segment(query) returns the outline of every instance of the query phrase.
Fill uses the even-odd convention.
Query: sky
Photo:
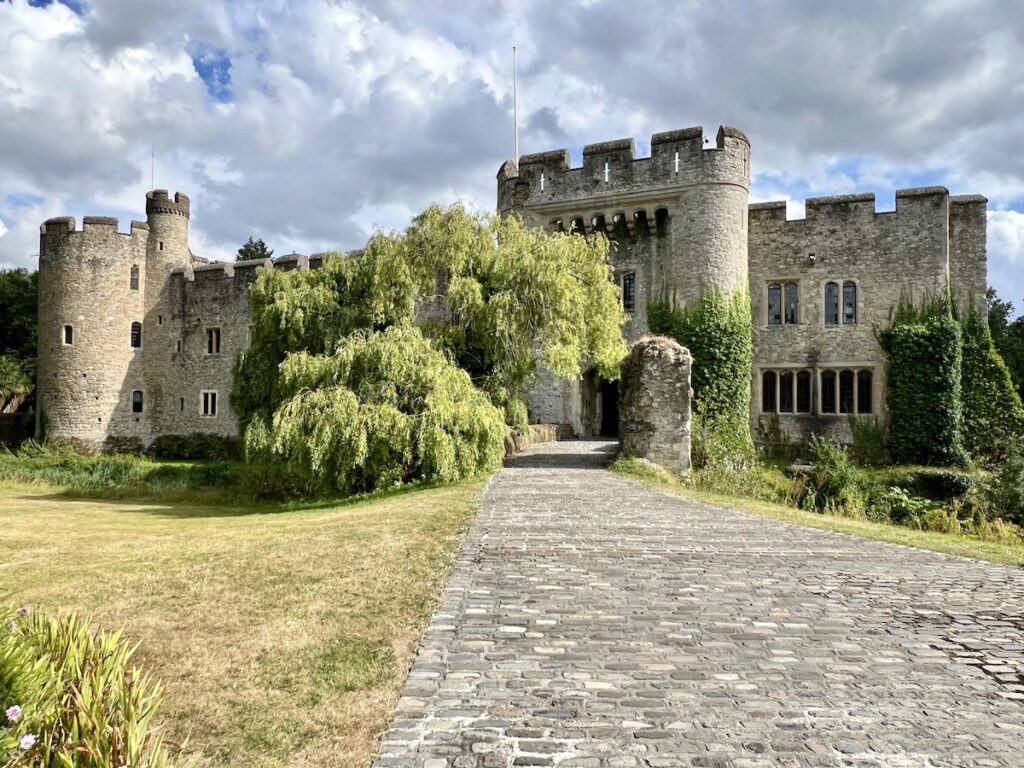
[[[338,2],[334,0],[0,0],[0,267],[36,266],[39,223],[52,216],[114,215],[125,232],[131,218],[144,219],[144,194],[152,186],[185,192],[192,199],[191,250],[212,259],[230,259],[248,236],[262,237],[277,255],[361,247],[375,228],[397,229],[432,202],[463,200],[485,211],[495,207],[495,173],[513,153],[511,47],[517,45],[521,153],[568,147],[576,164],[586,143],[633,136],[644,153],[654,132],[702,124],[711,136],[721,123],[742,128],[752,143],[752,201],[787,199],[790,218],[801,218],[806,197],[872,191],[879,210],[893,210],[896,188],[940,184],[956,193],[988,196],[989,277],[1001,296],[1024,310],[1024,7],[1020,0],[932,0],[920,4],[878,0],[758,0],[508,1],[491,0]]]

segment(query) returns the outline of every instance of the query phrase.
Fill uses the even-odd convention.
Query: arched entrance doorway
[[[603,437],[619,437],[619,387],[617,381],[600,380],[597,396],[600,404],[600,426],[599,435]]]

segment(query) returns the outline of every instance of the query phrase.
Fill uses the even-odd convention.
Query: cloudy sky
[[[54,215],[113,215],[142,219],[154,145],[156,186],[186,192],[193,198],[192,251],[214,258],[229,258],[249,235],[261,236],[279,254],[361,246],[374,227],[397,228],[432,201],[464,200],[493,209],[495,170],[512,152],[511,45],[518,45],[521,146],[523,153],[567,146],[578,163],[582,144],[633,135],[644,152],[651,132],[702,124],[711,133],[721,122],[742,128],[753,141],[753,200],[790,199],[790,216],[801,216],[804,197],[874,190],[880,210],[892,209],[898,187],[943,184],[954,193],[982,193],[989,198],[990,281],[1021,310],[1024,304],[1024,5],[1020,0],[931,0],[925,4],[875,0],[723,2],[562,0],[558,2],[481,0],[341,2],[336,0],[0,0],[0,266],[34,266],[40,222]]]

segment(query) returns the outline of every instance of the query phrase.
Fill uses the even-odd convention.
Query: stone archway
[[[619,405],[619,432],[622,456],[644,458],[680,474],[686,474],[690,468],[691,389],[690,382],[692,359],[687,349],[666,337],[647,337],[634,345],[620,367],[621,401]]]

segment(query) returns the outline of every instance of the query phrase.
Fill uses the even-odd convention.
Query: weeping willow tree
[[[352,355],[353,340],[372,345],[380,333],[384,346],[372,348],[380,360],[416,353],[420,362],[426,364],[426,343],[440,358],[430,358],[430,366],[444,358],[503,415],[503,422],[523,427],[527,415],[519,396],[530,386],[538,361],[550,368],[558,377],[579,377],[584,364],[593,365],[606,378],[617,378],[618,364],[627,351],[620,329],[624,321],[608,261],[606,239],[547,233],[527,227],[517,218],[470,212],[460,205],[433,206],[415,219],[403,233],[377,233],[362,252],[326,258],[319,270],[263,271],[251,288],[253,343],[238,359],[231,403],[249,432],[251,450],[286,459],[315,473],[314,467],[339,474],[338,487],[376,484],[360,476],[357,467],[323,465],[326,455],[299,445],[318,429],[331,431],[315,438],[337,451],[341,441],[367,441],[355,454],[395,465],[387,480],[432,477],[454,480],[455,474],[430,463],[407,446],[424,444],[419,436],[395,453],[383,444],[392,438],[388,430],[346,423],[360,413],[357,424],[367,425],[379,419],[398,430],[398,414],[417,420],[434,406],[424,390],[420,395],[382,404],[370,397],[377,386],[389,392],[401,383],[388,377],[411,376],[412,369],[396,360],[380,367],[370,389],[354,389],[342,381],[339,355]],[[304,378],[296,373],[326,366],[334,373]],[[453,465],[446,459],[437,466],[463,466],[462,449],[456,448]],[[492,450],[477,444],[478,455],[492,457]],[[472,402],[464,388],[458,390],[466,403]],[[489,441],[494,430],[480,428]],[[333,390],[342,385],[353,397]]]

